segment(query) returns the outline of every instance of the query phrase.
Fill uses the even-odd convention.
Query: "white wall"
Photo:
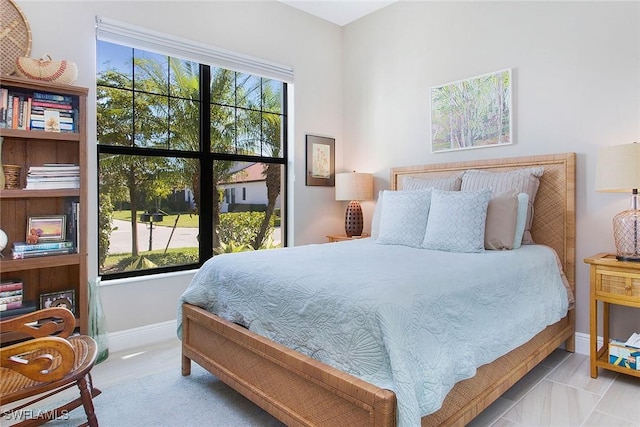
[[[17,0],[30,25],[32,33],[32,57],[40,57],[47,53],[56,59],[68,59],[77,63],[79,70],[77,85],[89,88],[88,124],[90,177],[88,214],[89,218],[90,278],[97,274],[96,164],[95,81],[95,15],[102,16],[293,67],[295,72],[294,97],[295,114],[290,117],[293,130],[289,135],[294,154],[291,164],[296,178],[291,194],[296,196],[293,203],[295,245],[326,241],[325,235],[340,232],[342,225],[342,206],[334,201],[333,187],[306,187],[304,177],[305,151],[305,133],[336,138],[336,167],[342,166],[342,28],[277,2],[269,1],[242,2],[134,1],[43,1]],[[190,282],[191,273],[171,277],[121,282],[102,286],[102,299],[107,318],[109,333],[162,322],[175,318],[178,297]]]
[[[589,275],[583,259],[599,252],[615,252],[610,219],[618,212],[628,208],[628,196],[594,192],[596,152],[600,146],[628,143],[640,140],[640,2],[415,2],[401,1],[344,27],[344,124],[345,156],[349,167],[375,173],[377,189],[388,188],[389,166],[396,166],[564,152],[577,152],[577,331],[587,333],[589,329]],[[435,154],[430,153],[430,120],[429,87],[506,68],[513,68],[515,145]],[[614,335],[624,338],[638,330],[637,314],[630,310],[614,310]]]

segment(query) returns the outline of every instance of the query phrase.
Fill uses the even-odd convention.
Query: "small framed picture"
[[[335,186],[335,139],[321,136],[306,135],[306,179],[305,184],[308,186]]]
[[[36,235],[38,237],[37,242],[51,242],[64,241],[66,236],[66,215],[56,215],[54,216],[36,216],[28,217],[26,238],[28,243],[30,240],[30,236]]]
[[[40,298],[40,309],[58,307],[66,308],[75,314],[75,290],[71,289],[63,291],[41,294],[39,300]]]

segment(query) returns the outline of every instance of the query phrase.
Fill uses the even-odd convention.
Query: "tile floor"
[[[502,427],[522,426],[585,427],[631,426],[640,427],[640,379],[622,374],[600,369],[598,379],[590,378],[589,356],[557,350],[552,354],[469,424],[473,427],[487,426]]]
[[[629,426],[640,427],[640,379],[600,369],[598,379],[589,378],[589,356],[557,350],[475,419],[469,426],[475,427],[484,426],[548,426],[559,427],[582,426],[586,427]],[[180,344],[176,338],[144,348],[110,354],[108,360],[96,366],[93,371],[94,383],[103,388],[167,369],[180,369]]]

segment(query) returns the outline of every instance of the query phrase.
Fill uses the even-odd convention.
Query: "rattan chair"
[[[71,335],[75,327],[75,319],[73,314],[65,308],[48,308],[0,322],[0,330],[4,336],[8,333],[15,334],[13,338],[27,338],[26,340],[0,348],[0,403],[2,419],[21,421],[15,426],[32,426],[39,425],[58,418],[65,418],[71,410],[83,405],[88,421],[81,425],[98,426],[92,398],[100,394],[99,390],[93,387],[90,371],[95,364],[97,353],[97,346],[93,338],[83,335]],[[47,411],[40,411],[34,408],[33,404],[69,388],[75,385],[79,388],[80,396],[68,403]],[[8,405],[13,403],[17,405],[7,409]]]

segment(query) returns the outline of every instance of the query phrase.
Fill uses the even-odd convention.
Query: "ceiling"
[[[345,25],[377,10],[383,8],[397,0],[280,0],[281,2],[341,26]]]

